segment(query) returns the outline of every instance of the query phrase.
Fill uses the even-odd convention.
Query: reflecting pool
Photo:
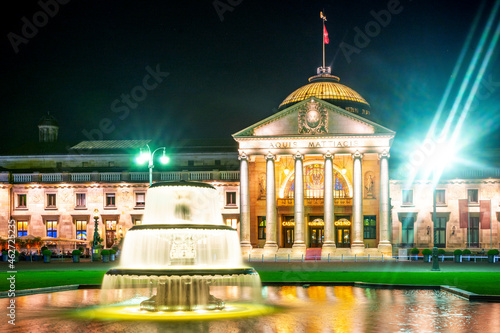
[[[5,316],[0,323],[0,331],[19,332],[208,332],[500,332],[500,303],[480,303],[470,302],[445,292],[429,290],[395,290],[364,288],[345,286],[313,286],[306,288],[299,286],[283,286],[279,287],[262,287],[263,302],[277,306],[280,310],[270,315],[227,320],[212,320],[180,322],[99,320],[91,317],[75,319],[74,314],[93,306],[99,306],[100,290],[78,290],[26,296],[16,298],[16,326],[9,325]],[[0,299],[0,307],[6,309],[10,299]]]

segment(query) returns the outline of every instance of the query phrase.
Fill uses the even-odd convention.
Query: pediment
[[[246,137],[273,137],[296,136],[331,136],[368,135],[395,135],[395,132],[371,121],[341,108],[319,99],[312,97],[274,114],[271,116],[233,135],[234,139]]]

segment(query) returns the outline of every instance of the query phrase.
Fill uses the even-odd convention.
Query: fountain
[[[142,226],[137,224],[127,232],[122,249],[119,266],[108,271],[104,277],[102,287],[102,304],[130,304],[130,300],[140,301],[140,311],[157,312],[224,310],[227,302],[246,300],[254,302],[260,298],[261,290],[260,277],[254,269],[243,265],[237,230],[223,224],[218,203],[219,198],[217,190],[207,183],[182,182],[161,182],[153,184],[148,190]]]

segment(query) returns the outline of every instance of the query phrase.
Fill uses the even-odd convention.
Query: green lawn
[[[80,284],[101,284],[104,275],[106,271],[73,271],[19,271],[15,274],[16,278],[16,290],[39,288],[46,287],[67,285]],[[5,291],[10,287],[6,278],[10,275],[6,273],[0,273],[0,291]]]
[[[397,284],[436,285],[448,285],[479,294],[500,295],[500,273],[470,272],[456,272],[452,273],[446,272],[326,272],[322,271],[314,272],[300,271],[260,271],[259,273],[263,282],[289,282],[312,281],[339,282],[350,281],[376,283]],[[101,284],[105,271],[21,271],[16,274],[16,290],[75,284]],[[8,273],[0,273],[0,291],[5,291],[9,289],[7,278]]]

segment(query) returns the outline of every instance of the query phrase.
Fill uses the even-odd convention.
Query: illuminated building
[[[449,250],[462,249],[499,248],[498,232],[500,208],[500,170],[495,163],[489,170],[456,170],[452,173],[445,173],[436,187],[436,225],[432,222],[433,202],[433,188],[430,181],[417,179],[409,186],[406,182],[407,174],[389,166],[391,145],[396,136],[395,132],[368,119],[374,110],[360,94],[339,82],[339,78],[331,75],[329,68],[320,68],[308,84],[294,91],[281,104],[277,113],[240,131],[224,142],[180,142],[167,147],[171,161],[168,166],[155,165],[153,181],[186,180],[209,182],[219,190],[221,212],[225,223],[239,229],[244,255],[274,257],[307,255],[308,249],[321,249],[321,256],[397,254],[399,248],[431,248],[435,245]],[[8,220],[14,220],[17,236],[28,235],[74,239],[91,239],[93,233],[92,212],[97,208],[101,216],[99,223],[105,247],[113,246],[133,225],[140,223],[148,184],[148,169],[135,165],[134,160],[140,148],[152,143],[148,140],[84,141],[68,148],[58,146],[58,125],[54,118],[46,115],[39,124],[40,142],[32,147],[37,152],[20,149],[18,153],[0,156],[0,236],[6,238],[8,231]]]

